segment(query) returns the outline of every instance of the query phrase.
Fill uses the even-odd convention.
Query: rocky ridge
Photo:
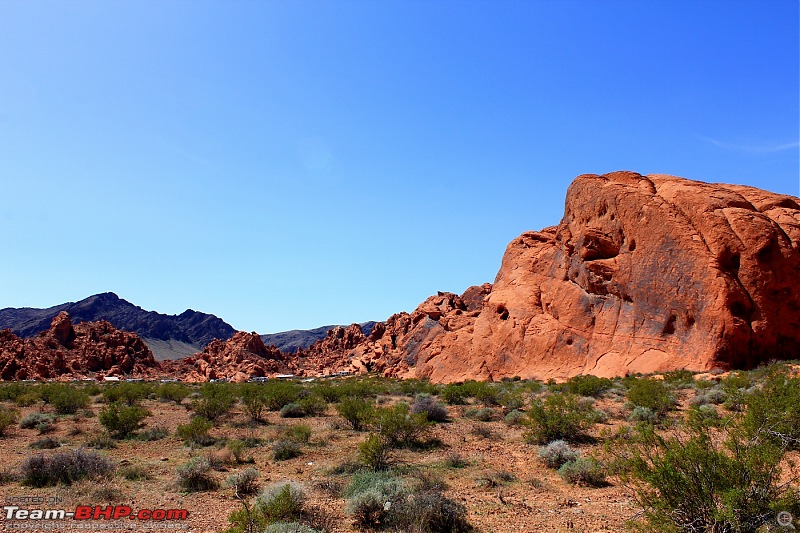
[[[0,331],[0,379],[5,380],[76,378],[93,378],[101,376],[122,376],[151,377],[157,375],[159,367],[150,350],[136,334],[117,330],[108,322],[103,321],[91,323],[86,322],[73,326],[69,314],[61,311],[52,321],[49,328],[36,337],[23,339],[6,330]]]
[[[582,373],[609,376],[687,368],[693,370],[748,368],[770,359],[796,357],[800,349],[800,199],[744,186],[704,183],[671,176],[617,172],[604,175],[582,175],[575,179],[567,193],[564,217],[559,225],[536,232],[526,232],[509,244],[493,286],[470,287],[462,296],[442,292],[426,300],[414,312],[395,315],[354,346],[321,341],[303,352],[310,369],[318,359],[324,366],[359,371],[374,370],[388,376],[429,378],[436,382],[520,376],[526,378],[565,378]]]

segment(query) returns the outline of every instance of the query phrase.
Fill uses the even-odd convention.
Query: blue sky
[[[146,309],[175,314],[189,308],[214,313],[240,329],[267,332],[384,318],[401,310],[409,311],[437,289],[456,292],[495,278],[506,244],[521,232],[559,223],[566,189],[575,175],[624,169],[743,184],[795,195],[800,194],[798,1],[401,1],[5,1],[0,2],[0,265],[0,307],[45,307],[110,290]]]

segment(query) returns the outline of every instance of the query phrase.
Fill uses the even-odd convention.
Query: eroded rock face
[[[563,378],[583,373],[607,376],[685,368],[696,370],[749,367],[773,358],[796,357],[800,351],[800,199],[748,187],[705,183],[664,175],[642,176],[631,171],[577,177],[568,189],[563,220],[558,226],[523,234],[508,245],[494,286],[471,287],[461,297],[446,293],[429,298],[413,313],[394,315],[359,345],[341,352],[338,364],[356,370],[374,370],[403,377],[428,377],[435,381],[499,378],[516,375],[527,378]]]
[[[248,333],[239,331],[226,341],[216,339],[209,343],[202,352],[185,359],[161,362],[163,374],[171,374],[184,381],[207,381],[213,379],[220,379],[238,382],[246,381],[252,377],[269,376],[276,373],[288,372],[289,368],[282,353],[273,346],[266,346],[256,332]]]
[[[0,332],[0,380],[92,378],[105,375],[146,377],[155,375],[159,367],[152,354],[144,343],[136,334],[120,331],[106,321],[86,322],[73,326],[67,312],[61,312],[52,321],[50,328],[36,337],[23,340],[7,330]]]

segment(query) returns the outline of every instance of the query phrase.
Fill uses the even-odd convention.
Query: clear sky
[[[455,1],[74,1],[1,0],[0,15],[0,307],[47,307],[109,290],[149,310],[176,314],[187,308],[213,313],[240,329],[264,332],[384,319],[394,312],[411,310],[436,290],[457,292],[495,278],[506,244],[521,232],[559,223],[567,186],[577,174],[629,170],[751,185],[796,196],[800,193],[798,0],[736,1]]]

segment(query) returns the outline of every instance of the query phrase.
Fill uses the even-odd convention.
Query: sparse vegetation
[[[588,403],[581,401],[580,397],[570,394],[555,393],[548,396],[542,401],[534,401],[529,409],[527,422],[528,428],[525,437],[528,442],[535,444],[545,444],[557,440],[563,440],[574,443],[587,440],[587,431],[594,423],[594,410]]]
[[[259,473],[255,468],[249,467],[235,474],[233,474],[226,479],[226,485],[232,489],[237,497],[252,495],[256,493],[258,488],[258,481]]]
[[[142,427],[142,421],[152,415],[149,411],[137,405],[125,405],[116,402],[112,402],[101,411],[98,418],[100,422],[113,438],[122,439],[128,437],[135,431]]]
[[[189,423],[184,425],[178,425],[176,432],[177,436],[183,440],[186,445],[191,446],[207,446],[213,444],[215,440],[208,432],[213,427],[213,423],[202,417],[196,416],[191,419]]]
[[[360,431],[366,428],[373,420],[375,413],[372,403],[363,398],[354,396],[349,396],[343,398],[337,406],[337,411],[350,425],[355,431]]]
[[[115,468],[113,463],[108,459],[94,451],[82,449],[77,449],[46,455],[34,455],[24,460],[20,468],[22,475],[22,484],[33,487],[43,487],[61,484],[69,485],[84,478],[99,478],[111,474]]]
[[[15,424],[18,418],[19,414],[16,410],[8,409],[0,405],[0,437],[2,437],[5,433],[8,428]]]
[[[218,488],[218,482],[213,476],[211,466],[207,458],[203,457],[195,457],[176,468],[177,483],[180,488],[187,492],[191,492],[210,491]]]
[[[563,440],[556,440],[539,449],[538,455],[549,468],[557,469],[566,463],[577,460],[580,457],[580,453]]]

